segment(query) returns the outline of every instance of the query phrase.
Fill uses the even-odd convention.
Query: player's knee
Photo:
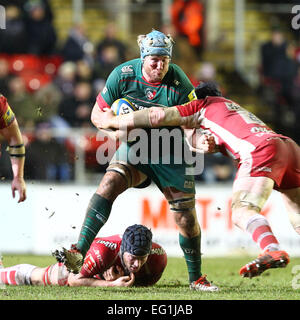
[[[175,221],[180,231],[184,236],[189,237],[193,237],[199,234],[200,230],[200,227],[195,215],[191,213],[175,213]]]
[[[190,197],[192,198],[187,198],[170,201],[169,200],[170,209],[174,214],[175,222],[177,226],[178,226],[182,233],[186,234],[188,236],[192,236],[199,233],[200,229],[196,216],[195,207],[195,201],[194,197]]]
[[[112,172],[107,172],[104,176],[97,190],[97,194],[98,193],[105,197],[106,199],[113,200],[121,193],[127,189],[127,183],[124,177],[118,173],[116,172],[110,171]]]
[[[186,212],[182,212],[180,213],[176,212],[174,216],[175,216],[175,221],[177,225],[181,228],[186,229],[190,229],[194,227],[195,223],[195,217],[191,214]]]
[[[257,213],[260,213],[261,210],[262,209],[253,203],[246,201],[245,201],[238,199],[234,199],[231,205],[232,213],[232,221],[236,226],[240,226],[242,220],[243,221],[246,215],[247,217],[248,215],[248,213],[253,211]]]
[[[164,108],[160,107],[152,107],[148,109],[149,115],[149,119],[152,126],[157,126],[164,120],[165,116]]]

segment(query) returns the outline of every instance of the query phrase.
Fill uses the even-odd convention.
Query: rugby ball
[[[111,106],[111,108],[114,114],[117,115],[128,114],[128,113],[136,111],[137,109],[128,99],[124,98],[120,98],[113,102],[113,103]]]

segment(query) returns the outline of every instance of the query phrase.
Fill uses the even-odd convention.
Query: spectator
[[[77,71],[76,64],[72,62],[65,62],[60,65],[60,66],[58,70],[58,73],[53,82],[55,86],[59,89],[63,96],[68,97],[69,97],[74,94],[73,93],[75,85],[76,79],[76,73]]]
[[[62,94],[58,88],[52,83],[51,83],[47,85],[38,90],[34,93],[34,97],[37,107],[38,105],[39,111],[40,121],[48,121],[52,124],[53,120],[55,123],[55,118],[57,117],[58,113],[58,106],[60,102],[62,99]]]
[[[282,31],[276,27],[272,31],[271,40],[268,41],[261,46],[261,65],[262,75],[267,78],[275,79],[281,82],[283,77],[289,77],[289,73],[287,74],[286,66],[288,65],[287,46],[288,45],[284,35]]]
[[[278,27],[274,27],[272,30],[271,40],[261,45],[261,71],[262,79],[261,84],[264,96],[268,93],[273,93],[273,95],[269,101],[272,105],[272,119],[274,130],[284,133],[285,125],[283,122],[284,116],[277,116],[282,113],[282,107],[286,108],[284,111],[288,111],[287,107],[291,108],[292,102],[292,98],[291,93],[293,81],[296,74],[296,62],[290,55],[290,46],[286,40],[284,34]]]
[[[71,178],[71,168],[68,162],[68,153],[65,147],[52,137],[51,126],[49,122],[41,122],[36,124],[35,135],[35,139],[27,146],[27,156],[30,160],[25,165],[26,179],[34,179],[52,181],[69,181]]]
[[[80,60],[76,62],[76,82],[82,81],[86,81],[87,82],[92,83],[94,79],[94,74],[93,70],[90,65],[86,60]]]
[[[203,62],[194,72],[190,79],[193,85],[196,86],[198,85],[200,81],[206,82],[215,81],[216,81],[216,69],[214,65],[212,63],[208,62]]]
[[[27,34],[24,21],[21,10],[20,8],[14,5],[10,5],[6,7],[6,29],[0,31],[0,52],[9,54],[13,54],[26,53],[27,51]]]
[[[87,63],[93,64],[93,60],[92,55],[93,55],[94,47],[92,43],[88,38],[85,31],[83,24],[75,24],[71,29],[65,43],[64,44],[61,53],[65,61],[69,61],[76,62],[80,60],[85,60],[89,62]]]
[[[114,23],[109,23],[106,28],[104,38],[98,43],[96,51],[95,68],[95,77],[98,79],[106,79],[113,69],[121,63],[125,62],[127,53],[127,49],[125,44],[119,39],[118,39],[116,31],[116,27]]]
[[[174,0],[171,6],[171,19],[179,35],[187,37],[189,43],[194,49],[197,55],[201,54],[203,47],[203,38],[202,34],[203,22],[203,5],[200,1],[196,0]]]
[[[118,51],[116,47],[112,46],[108,46],[104,48],[103,49],[101,53],[101,59],[97,60],[95,66],[95,73],[97,78],[100,79],[106,79],[116,66],[118,66]]]
[[[26,128],[30,129],[34,126],[34,122],[38,119],[40,115],[38,110],[38,106],[37,106],[33,97],[27,92],[24,80],[20,76],[15,76],[10,79],[8,84],[9,90],[8,100],[10,104],[14,106],[14,111],[18,119],[19,127]]]
[[[91,127],[91,123],[90,119],[92,107],[93,107],[95,98],[93,95],[92,85],[87,82],[78,82],[75,86],[74,92],[74,96],[63,99],[59,106],[59,115],[72,127]]]
[[[122,41],[117,38],[116,29],[116,27],[114,23],[110,23],[106,26],[104,38],[98,43],[96,53],[97,61],[102,64],[106,62],[105,58],[103,61],[103,52],[106,48],[111,47],[115,48],[116,55],[115,59],[117,64],[118,65],[126,61],[126,46]]]
[[[54,28],[51,21],[47,18],[46,13],[45,6],[42,1],[30,1],[24,6],[28,13],[26,21],[26,24],[28,36],[28,53],[32,54],[41,55],[50,55],[55,53],[57,36]]]

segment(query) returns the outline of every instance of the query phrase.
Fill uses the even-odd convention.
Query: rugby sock
[[[182,235],[179,232],[179,243],[182,250],[183,251],[185,260],[187,265],[189,277],[189,282],[192,282],[198,280],[201,275],[201,253],[200,249],[201,241],[201,234],[195,237],[191,238],[187,238]]]
[[[89,249],[91,244],[97,235],[99,231],[103,226],[106,222],[110,214],[112,206],[112,202],[95,193],[92,197],[90,201],[82,227],[80,233],[78,241],[76,247],[84,257]]]
[[[36,268],[36,266],[28,264],[20,264],[12,267],[4,268],[0,269],[0,284],[11,285],[30,285],[31,283],[31,275],[32,271]]]
[[[269,250],[270,251],[275,251],[280,250],[278,241],[277,240],[273,233],[271,228],[267,220],[263,215],[259,214],[256,214],[249,218],[246,228],[246,229],[252,236],[252,238],[260,247],[263,251]]]
[[[60,263],[53,264],[47,267],[45,271],[42,279],[43,283],[45,286],[50,285],[56,285],[63,286],[67,285],[68,281],[69,272],[67,270],[66,266],[62,263],[58,262]]]

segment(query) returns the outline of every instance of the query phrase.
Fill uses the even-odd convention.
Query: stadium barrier
[[[23,203],[17,204],[16,200],[12,198],[9,184],[5,182],[0,183],[0,193],[2,201],[0,232],[0,253],[29,253],[50,255],[52,250],[62,246],[69,247],[71,243],[76,242],[89,200],[96,189],[97,185],[44,184],[34,181],[28,181],[28,199]],[[231,199],[231,185],[197,185],[196,206],[198,218],[202,228],[202,250],[204,257],[249,254],[256,255],[259,251],[249,234],[244,233],[232,224],[230,207]],[[136,223],[141,223],[151,227],[155,240],[163,246],[169,256],[182,256],[178,241],[178,233],[167,203],[160,191],[153,185],[143,189],[131,189],[120,195],[115,202],[110,218],[98,235],[105,236],[123,232],[128,225]],[[282,247],[289,252],[291,256],[299,255],[300,238],[293,229],[290,224],[279,193],[274,190],[263,210],[263,214],[266,215]]]

